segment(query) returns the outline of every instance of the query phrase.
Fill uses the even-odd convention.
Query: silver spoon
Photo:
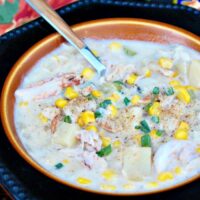
[[[92,66],[96,69],[97,73],[101,76],[105,73],[106,68],[100,61],[91,51],[83,41],[76,35],[65,21],[43,0],[26,0],[27,3],[41,16],[59,33],[73,46],[83,55]]]

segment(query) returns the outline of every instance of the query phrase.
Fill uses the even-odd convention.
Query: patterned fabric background
[[[38,16],[25,2],[25,0],[0,0],[0,35],[1,35],[6,32],[29,21],[37,17]],[[169,1],[164,0],[160,0],[161,3],[162,2],[168,2],[178,4],[182,4],[190,6],[196,8],[200,10],[200,0],[167,0]],[[73,2],[77,0],[47,0],[48,3],[55,9]],[[143,1],[150,2],[155,0],[145,0]],[[158,2],[160,2],[159,1],[155,1]]]

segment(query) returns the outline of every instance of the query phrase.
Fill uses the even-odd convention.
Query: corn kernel
[[[188,138],[188,131],[184,129],[177,129],[175,132],[174,137],[178,140],[187,140]]]
[[[142,134],[136,134],[133,136],[133,140],[138,144],[141,144],[141,140]]]
[[[113,93],[110,97],[107,98],[114,102],[117,102],[120,98],[121,97],[117,94]]]
[[[55,106],[59,108],[64,108],[67,104],[68,103],[67,100],[63,99],[64,98],[60,98],[55,101]]]
[[[69,160],[66,159],[62,161],[62,163],[67,164],[69,163]]]
[[[167,69],[171,69],[173,65],[173,63],[171,59],[165,57],[161,57],[158,61],[158,63],[162,68]]]
[[[110,47],[111,51],[120,51],[118,50],[122,49],[122,44],[121,44],[117,42],[113,42],[109,44],[109,49]]]
[[[179,72],[178,71],[174,71],[174,72],[172,76],[174,78],[178,76],[179,74]]]
[[[113,142],[113,147],[115,148],[119,148],[121,146],[121,142],[118,140],[117,140]]]
[[[125,184],[123,184],[123,188],[129,190],[129,189],[133,189],[134,188],[133,184],[129,183]]]
[[[82,112],[79,116],[77,121],[80,126],[88,125],[90,123],[95,122],[95,116],[93,112],[91,111],[84,111],[86,112]]]
[[[158,182],[149,182],[147,185],[148,188],[154,188],[158,187],[159,183],[158,185]]]
[[[38,117],[39,117],[39,118],[43,123],[47,123],[48,121],[48,119],[44,114],[40,113]]]
[[[92,50],[92,52],[97,58],[99,55],[99,54],[97,50]]]
[[[154,102],[153,104],[149,109],[148,113],[152,116],[159,116],[160,112],[160,103],[158,102]]]
[[[176,95],[178,99],[187,104],[191,101],[191,98],[189,93],[188,92],[186,88],[179,86],[175,86],[177,87],[174,87],[176,91],[177,94]]]
[[[28,106],[28,101],[23,101],[25,102],[20,102],[19,105],[20,107],[24,107]]]
[[[158,180],[164,182],[165,181],[172,180],[174,177],[172,173],[170,172],[163,172],[158,175]]]
[[[152,73],[149,69],[147,71],[146,69],[145,76],[146,77],[151,77]]]
[[[197,147],[196,150],[197,153],[200,153],[200,147]]]
[[[189,126],[188,123],[187,123],[183,121],[182,121],[179,126],[179,129],[184,129],[188,131],[189,130]]]
[[[128,76],[126,80],[126,82],[130,85],[134,84],[138,77],[137,75],[133,74],[132,74]]]
[[[180,81],[176,80],[173,80],[168,83],[173,87],[176,86],[180,86],[181,85]]]
[[[98,98],[102,96],[102,92],[97,90],[94,90],[91,92],[94,97]]]
[[[97,127],[93,125],[90,125],[86,127],[86,130],[96,132],[98,131]]]
[[[102,175],[106,180],[110,180],[114,178],[116,175],[115,171],[114,171],[110,169],[107,170],[102,173]]]
[[[157,130],[153,129],[152,131],[151,129],[150,136],[155,139],[159,138],[160,137],[156,134]]]
[[[91,68],[84,68],[81,74],[85,79],[90,80],[94,77],[95,73]]]
[[[91,183],[92,181],[89,179],[83,177],[79,177],[78,179],[77,177],[77,182],[80,184],[86,185]]]
[[[180,174],[182,171],[183,170],[179,167],[176,167],[174,170],[174,171],[176,174]]]
[[[78,97],[79,96],[77,92],[71,87],[67,87],[65,91],[64,96],[69,99],[74,99]]]
[[[131,100],[131,102],[133,105],[137,105],[140,99],[140,96],[138,95],[134,95]]]
[[[108,146],[111,142],[111,138],[109,137],[103,137],[105,136],[101,137],[103,147],[104,147]]]
[[[118,188],[116,186],[112,185],[105,184],[101,184],[101,186],[100,186],[102,190],[116,190]]]
[[[113,118],[117,116],[118,112],[118,109],[113,105],[109,105],[108,109],[111,111],[111,117],[113,117]]]

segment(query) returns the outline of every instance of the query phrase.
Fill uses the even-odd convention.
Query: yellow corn
[[[200,153],[200,147],[197,147],[196,150],[197,153]]]
[[[110,169],[107,170],[102,173],[102,175],[106,180],[110,180],[114,178],[116,175],[115,171]]]
[[[111,138],[109,137],[103,137],[105,136],[101,137],[103,147],[104,147],[108,146],[111,142]]]
[[[164,182],[165,181],[172,180],[174,177],[172,173],[170,172],[163,172],[158,175],[158,180]]]
[[[187,104],[190,103],[191,99],[190,95],[185,87],[180,86],[176,86],[174,87],[175,89],[177,94],[176,95],[179,100]]]
[[[159,183],[158,185],[158,182],[149,182],[148,184],[147,182],[147,187],[150,188],[154,188],[158,187]]]
[[[146,77],[151,77],[152,73],[149,69],[147,71],[146,69],[145,76]]]
[[[129,183],[125,184],[123,184],[123,188],[129,190],[129,189],[133,189],[134,188],[133,184]]]
[[[180,81],[176,80],[173,80],[168,83],[173,87],[176,86],[180,86],[181,85]]]
[[[154,102],[153,104],[149,109],[148,113],[152,116],[159,116],[160,112],[160,103],[158,102]]]
[[[90,125],[86,127],[86,130],[96,132],[98,131],[97,127],[93,125]]]
[[[82,177],[78,177],[77,180],[78,183],[81,184],[86,185],[91,183],[92,181],[89,179]]]
[[[40,113],[38,117],[39,117],[39,118],[43,123],[47,123],[48,121],[48,119],[44,114]]]
[[[118,109],[113,105],[109,105],[108,108],[111,112],[111,117],[113,117],[113,118],[117,116],[118,112]]]
[[[138,77],[137,75],[133,74],[132,74],[128,76],[126,80],[126,82],[130,85],[134,84]]]
[[[98,90],[94,90],[91,92],[94,97],[98,98],[102,96],[102,92]]]
[[[84,68],[81,74],[85,79],[90,80],[94,77],[95,73],[91,68],[87,67],[88,68]]]
[[[67,105],[68,101],[62,98],[60,98],[55,101],[55,106],[59,108],[63,108]]]
[[[69,162],[70,161],[66,159],[62,161],[64,164],[68,164]]]
[[[28,101],[23,101],[25,102],[20,102],[19,105],[20,107],[24,107],[28,106]]]
[[[173,65],[173,63],[171,59],[165,57],[161,57],[158,61],[158,63],[162,68],[167,69],[171,69]]]
[[[78,97],[78,93],[71,87],[67,87],[65,91],[64,96],[69,99],[74,99]]]
[[[155,139],[156,139],[160,137],[161,136],[159,136],[156,134],[157,130],[153,129],[152,131],[151,129],[150,136]]]
[[[120,98],[121,97],[117,94],[113,93],[110,97],[107,98],[114,102],[117,102]]]
[[[176,167],[174,170],[174,171],[176,174],[180,174],[182,171],[183,170],[179,167]]]
[[[101,184],[101,186],[100,186],[102,190],[116,190],[118,188],[116,186],[112,185],[105,184]]]
[[[179,126],[179,129],[184,129],[188,131],[189,130],[189,126],[188,123],[187,123],[183,121],[182,121]]]
[[[177,129],[175,132],[174,137],[178,140],[187,140],[188,138],[188,131],[184,129]]]
[[[133,136],[133,140],[138,144],[141,144],[141,140],[142,134],[136,134]]]
[[[84,126],[89,124],[90,123],[95,122],[95,116],[93,112],[91,111],[84,111],[86,112],[82,112],[79,116],[77,122],[80,126]]]
[[[178,76],[179,74],[179,72],[178,71],[174,71],[172,78],[173,76],[174,78]]]
[[[118,140],[117,140],[113,142],[113,147],[115,148],[119,148],[121,146],[121,142]]]
[[[138,95],[134,95],[131,100],[131,102],[133,105],[137,105],[140,100],[140,96]]]
[[[111,51],[120,51],[118,50],[122,49],[122,44],[121,44],[117,42],[113,42],[109,44],[109,47]]]

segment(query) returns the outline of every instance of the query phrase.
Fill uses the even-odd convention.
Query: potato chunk
[[[200,60],[193,60],[190,66],[189,65],[188,76],[190,85],[200,88]]]
[[[152,175],[151,174],[151,148],[147,147],[126,147],[124,151],[123,160],[123,172],[127,177],[127,178],[131,180],[138,181],[142,180],[144,177]]]
[[[69,147],[73,147],[76,143],[77,142],[76,137],[78,130],[80,129],[78,125],[65,123],[61,123],[58,127],[56,131],[53,136],[53,142],[59,144],[63,146]]]

